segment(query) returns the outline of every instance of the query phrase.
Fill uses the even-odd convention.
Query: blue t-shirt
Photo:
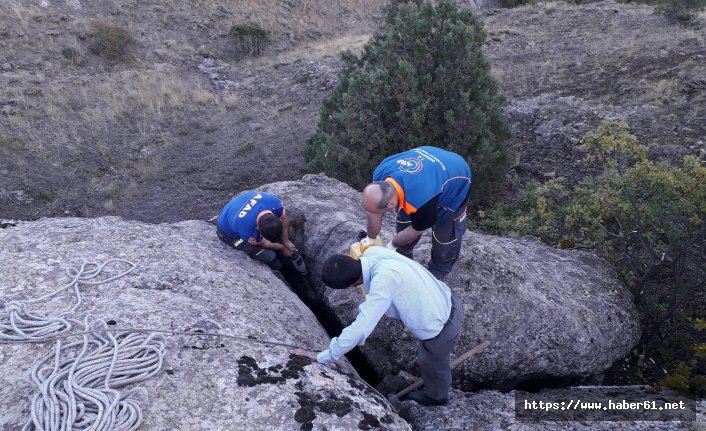
[[[431,146],[424,146],[390,156],[383,160],[373,173],[373,181],[390,181],[397,191],[399,200],[398,209],[410,215],[414,214],[418,209],[438,195],[439,196],[436,220],[437,225],[448,219],[465,201],[470,190],[471,182],[471,169],[463,157],[455,153]]]
[[[275,196],[268,193],[253,191],[249,191],[240,194],[231,200],[222,210],[218,218],[218,227],[228,236],[234,238],[239,238],[247,241],[251,238],[254,238],[256,242],[260,242],[262,238],[257,228],[257,221],[258,215],[264,211],[271,211],[276,217],[281,218],[284,212],[284,208],[281,201]]]

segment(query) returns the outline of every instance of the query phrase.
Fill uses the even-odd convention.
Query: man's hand
[[[293,251],[288,248],[287,246],[283,245],[282,245],[280,250],[279,248],[279,251],[283,256],[287,257],[291,257],[293,252]]]
[[[297,250],[295,246],[291,241],[287,240],[285,241],[283,241],[283,243],[284,247],[290,251],[292,253]]]
[[[386,248],[390,249],[394,251],[398,248],[393,245],[393,241],[391,240],[386,246]]]
[[[293,349],[289,351],[290,354],[298,356],[305,357],[309,359],[313,362],[317,362],[317,355],[316,353],[301,349]]]
[[[375,239],[371,238],[366,236],[366,237],[360,240],[361,250],[362,251],[364,252],[366,249],[373,245],[374,245]]]

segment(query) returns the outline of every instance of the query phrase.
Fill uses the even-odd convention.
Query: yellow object
[[[378,235],[372,243],[367,244],[363,246],[360,241],[354,243],[350,245],[349,255],[354,259],[358,260],[367,249],[372,246],[385,246],[385,245],[381,237]]]
[[[385,246],[385,245],[381,237],[378,235],[375,239],[364,246],[360,241],[354,243],[350,245],[349,255],[356,260],[359,260],[365,250],[372,246]],[[360,291],[365,298],[366,294],[363,285],[360,285]]]

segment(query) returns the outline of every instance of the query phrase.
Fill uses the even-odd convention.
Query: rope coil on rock
[[[146,390],[137,387],[122,392],[116,389],[145,380],[161,371],[166,344],[160,335],[123,331],[117,334],[106,332],[108,326],[102,319],[89,326],[88,316],[84,317],[82,340],[63,344],[60,340],[66,337],[78,321],[66,318],[82,305],[80,285],[96,286],[115,280],[128,274],[137,267],[134,263],[121,259],[111,259],[101,263],[84,263],[78,268],[70,267],[65,270],[71,281],[61,288],[31,300],[9,302],[0,314],[0,342],[11,343],[47,342],[57,340],[53,351],[42,358],[31,370],[32,381],[37,390],[31,400],[31,416],[22,431],[66,431],[85,429],[96,431],[129,431],[137,429],[142,421],[142,414],[137,395],[147,396]],[[76,296],[76,303],[68,310],[52,315],[44,315],[26,310],[27,305],[46,300],[72,288]],[[126,263],[128,269],[106,278],[98,278],[106,266],[114,263]]]
[[[57,341],[53,352],[44,356],[33,368],[31,374],[33,383],[39,390],[31,399],[31,417],[22,431],[45,430],[71,430],[78,429],[128,431],[137,429],[142,421],[141,409],[136,394],[146,398],[147,392],[142,388],[135,388],[125,391],[115,390],[130,384],[141,382],[161,371],[166,344],[163,338],[155,334],[123,333],[115,335],[109,332],[104,335],[83,336],[83,340],[64,344]],[[98,330],[107,328],[105,321],[97,321],[92,328]],[[85,329],[91,329],[86,318]]]
[[[82,304],[82,300],[79,285],[86,285],[95,286],[115,280],[126,275],[135,269],[136,265],[128,260],[118,259],[111,259],[101,264],[93,263],[83,263],[80,268],[68,267],[65,272],[73,280],[63,287],[40,297],[23,301],[13,301],[6,304],[5,309],[0,312],[0,342],[42,341],[48,338],[67,333],[73,328],[73,321],[64,317],[75,312]],[[26,305],[46,300],[73,287],[77,299],[76,304],[68,310],[54,315],[42,315],[26,310]],[[107,265],[118,262],[129,264],[129,269],[107,278],[94,281]]]

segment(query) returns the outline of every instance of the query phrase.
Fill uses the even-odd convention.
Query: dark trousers
[[[233,238],[229,237],[222,231],[218,228],[217,233],[219,239],[234,248],[247,254],[252,258],[266,264],[273,270],[281,270],[283,256],[273,250],[267,249],[250,244],[249,242],[240,238]]]
[[[452,268],[459,256],[462,244],[462,237],[466,230],[466,205],[463,205],[460,209],[455,212],[453,216],[440,224],[436,226],[432,227],[432,241],[431,258],[428,264],[428,269],[437,279],[442,280],[450,273]],[[410,216],[403,211],[399,211],[396,220],[396,231],[399,232],[411,225],[411,221]],[[413,250],[421,238],[419,238],[411,243],[397,248],[397,252],[413,260]]]
[[[440,333],[432,339],[420,341],[418,347],[418,359],[424,384],[424,391],[427,396],[436,400],[446,399],[451,385],[452,377],[450,365],[450,356],[457,344],[462,327],[464,314],[462,301],[456,294],[452,292],[452,314]]]

